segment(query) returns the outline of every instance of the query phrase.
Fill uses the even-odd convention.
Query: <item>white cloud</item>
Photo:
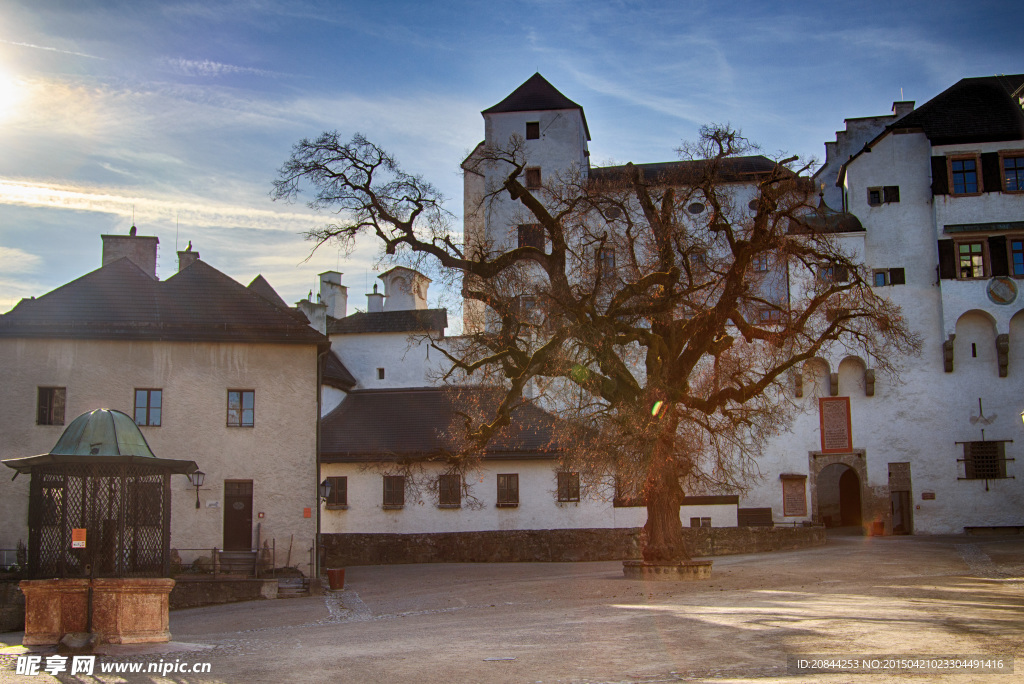
[[[110,188],[63,185],[31,180],[27,182],[0,178],[0,204],[99,212],[127,216],[145,216],[149,221],[168,220],[191,226],[217,226],[282,231],[303,232],[319,224],[321,220],[316,214],[258,209],[245,206],[216,203],[197,198],[179,197],[146,196]]]
[[[18,248],[0,246],[0,271],[8,274],[15,273],[29,273],[35,270],[40,264],[42,260],[40,256],[28,252]]]
[[[239,66],[217,62],[210,60],[196,60],[180,58],[166,58],[161,60],[162,64],[180,74],[188,76],[217,77],[228,75],[245,74],[264,76],[274,76],[279,75],[274,72],[256,68]]]

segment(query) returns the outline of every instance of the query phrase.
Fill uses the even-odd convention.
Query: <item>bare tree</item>
[[[451,376],[502,385],[502,398],[489,417],[471,423],[467,443],[480,446],[507,425],[514,408],[531,392],[581,434],[570,465],[594,483],[614,478],[621,491],[645,501],[648,517],[641,545],[645,561],[674,562],[687,558],[679,512],[685,488],[712,489],[739,485],[757,467],[754,459],[767,439],[788,425],[795,407],[786,383],[810,359],[841,346],[870,357],[878,370],[894,373],[897,355],[920,349],[895,305],[873,293],[867,272],[836,235],[836,215],[813,205],[813,187],[791,159],[775,162],[745,155],[752,146],[728,127],[706,127],[697,142],[680,150],[685,160],[671,165],[625,166],[589,172],[579,169],[548,179],[541,189],[525,187],[526,146],[516,137],[501,147],[479,147],[464,165],[469,172],[498,171],[502,181],[481,197],[481,211],[510,206],[508,230],[457,236],[438,192],[421,178],[405,173],[385,151],[358,135],[343,143],[335,132],[297,143],[275,182],[274,199],[295,199],[306,183],[314,189],[313,208],[335,212],[338,220],[308,235],[319,243],[337,239],[349,245],[363,232],[376,236],[386,254],[426,255],[461,284],[467,312],[467,334],[455,345],[436,345],[451,360]],[[514,231],[523,224],[533,234],[517,240]]]

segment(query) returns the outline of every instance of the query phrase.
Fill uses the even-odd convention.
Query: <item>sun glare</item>
[[[26,90],[25,86],[21,83],[9,72],[0,67],[0,121],[3,121],[13,116],[25,96]]]

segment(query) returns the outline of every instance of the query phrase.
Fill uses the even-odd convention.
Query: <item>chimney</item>
[[[341,285],[342,272],[328,271],[320,274],[320,294],[321,300],[326,306],[326,314],[337,319],[344,318],[347,314],[347,287]]]
[[[385,285],[386,302],[384,306],[384,311],[413,310],[427,309],[427,290],[431,280],[417,271],[404,267],[398,266],[380,275],[379,278],[384,281]]]
[[[310,326],[322,334],[326,334],[326,316],[327,308],[323,303],[306,300],[300,300],[296,303],[296,307],[302,311],[310,322]]]
[[[378,293],[376,282],[373,287],[373,293],[367,295],[368,301],[368,313],[376,313],[384,311],[384,294]]]
[[[127,235],[101,235],[102,243],[102,267],[126,257],[153,279],[156,279],[156,266],[158,238],[154,236],[135,236],[135,227],[132,226],[131,233]]]
[[[200,254],[196,251],[192,251],[192,244],[190,240],[186,249],[186,250],[177,252],[178,258],[178,272],[182,271],[193,263],[200,259]]]
[[[892,110],[894,115],[897,120],[914,110],[915,101],[896,101],[893,103]]]

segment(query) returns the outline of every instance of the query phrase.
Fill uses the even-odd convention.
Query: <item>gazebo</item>
[[[198,469],[193,461],[156,458],[132,417],[112,409],[95,409],[72,420],[50,453],[2,461],[20,474],[30,474],[28,570],[29,578],[20,584],[26,596],[26,620],[25,645],[55,644],[68,632],[93,632],[106,644],[168,641],[168,594],[175,583],[170,578],[170,475],[192,473]]]

